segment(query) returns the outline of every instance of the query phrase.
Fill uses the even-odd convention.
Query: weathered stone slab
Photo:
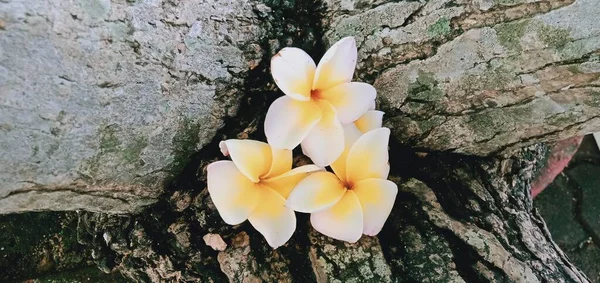
[[[180,170],[194,151],[209,142],[222,124],[224,118],[235,113],[241,93],[237,90],[251,68],[255,67],[262,58],[262,50],[256,42],[263,36],[263,28],[257,24],[257,11],[268,12],[267,6],[245,1],[183,1],[178,3],[166,1],[87,0],[83,1],[10,1],[0,1],[0,214],[28,210],[61,210],[80,209],[108,212],[129,212],[154,201],[166,181]]]
[[[401,143],[427,150],[448,151],[477,155],[488,155],[513,149],[541,141],[553,141],[600,130],[600,30],[600,6],[596,0],[500,1],[457,1],[435,0],[424,2],[382,3],[386,1],[329,1],[329,17],[324,40],[330,43],[344,36],[356,34],[359,50],[358,77],[373,82],[379,92],[381,108],[386,111],[387,124]],[[389,19],[389,14],[395,15],[394,21]]]

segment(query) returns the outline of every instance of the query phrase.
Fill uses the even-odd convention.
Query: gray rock
[[[264,35],[252,3],[236,1],[186,1],[179,3],[164,1],[89,0],[72,2],[46,0],[42,1],[0,1],[0,214],[30,210],[62,210],[81,209],[116,213],[136,211],[139,207],[153,202],[168,179],[178,173],[192,153],[209,142],[223,123],[223,118],[235,113],[241,93],[233,91],[262,57],[262,51],[254,43]]]
[[[402,143],[427,150],[450,151],[475,155],[488,155],[518,148],[541,141],[552,141],[589,133],[600,129],[600,23],[597,19],[600,7],[595,0],[547,1],[543,4],[532,1],[455,1],[443,0],[420,2],[381,3],[382,1],[332,1],[329,5],[325,42],[331,43],[344,36],[355,35],[359,48],[358,79],[374,83],[380,97],[380,107],[386,111],[386,125],[392,128],[393,134]],[[387,17],[390,13],[396,16],[392,21]],[[502,10],[493,11],[496,6]]]

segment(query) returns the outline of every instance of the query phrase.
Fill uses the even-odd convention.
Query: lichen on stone
[[[525,33],[526,29],[530,22],[529,20],[521,20],[519,21],[505,23],[494,26],[494,31],[495,29],[500,44],[510,50],[519,52],[523,50],[520,42]]]
[[[556,49],[560,49],[564,48],[567,43],[573,40],[570,35],[569,31],[565,29],[552,27],[552,26],[542,24],[537,30],[537,34],[540,40],[546,44],[546,46],[551,47]]]
[[[444,97],[444,92],[438,86],[438,82],[435,77],[435,73],[418,70],[418,76],[415,81],[410,83],[408,87],[408,97],[411,99],[423,101],[437,101]]]
[[[452,30],[450,26],[450,22],[447,18],[443,17],[436,22],[432,25],[427,28],[427,30],[428,34],[432,37],[443,37],[450,34]]]

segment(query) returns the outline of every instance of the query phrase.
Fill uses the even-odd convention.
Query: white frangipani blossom
[[[376,95],[376,90],[369,84],[351,81],[357,61],[357,51],[355,42],[352,37],[346,37],[334,44],[325,54],[317,66],[309,55],[300,49],[291,47],[284,48],[271,59],[271,72],[277,86],[284,92],[285,96],[278,98],[270,107],[265,118],[265,133],[269,144],[275,148],[292,149],[301,144],[303,152],[306,156],[310,157],[315,164],[322,167],[329,165],[338,158],[344,149],[344,132],[343,125],[352,123],[364,114],[373,103]]]

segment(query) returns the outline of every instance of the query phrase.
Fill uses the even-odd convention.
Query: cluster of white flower
[[[357,51],[354,39],[348,36],[334,44],[325,54],[317,66],[309,55],[301,49],[286,47],[271,59],[271,72],[276,84],[285,95],[274,101],[267,112],[264,126],[268,143],[251,140],[228,140],[221,142],[220,147],[223,154],[231,157],[231,161],[217,161],[208,166],[208,190],[219,213],[225,222],[231,225],[239,224],[247,219],[266,239],[269,245],[276,248],[284,244],[290,239],[296,228],[295,212],[309,213],[312,226],[322,234],[344,241],[355,242],[364,234],[373,236],[380,232],[392,209],[398,190],[396,184],[388,180],[389,168],[388,146],[390,130],[382,126],[383,112],[375,110],[376,89],[367,83],[351,82],[357,60]],[[292,169],[292,150],[300,144],[303,152],[315,165],[306,165]],[[329,165],[333,173],[326,170]]]

